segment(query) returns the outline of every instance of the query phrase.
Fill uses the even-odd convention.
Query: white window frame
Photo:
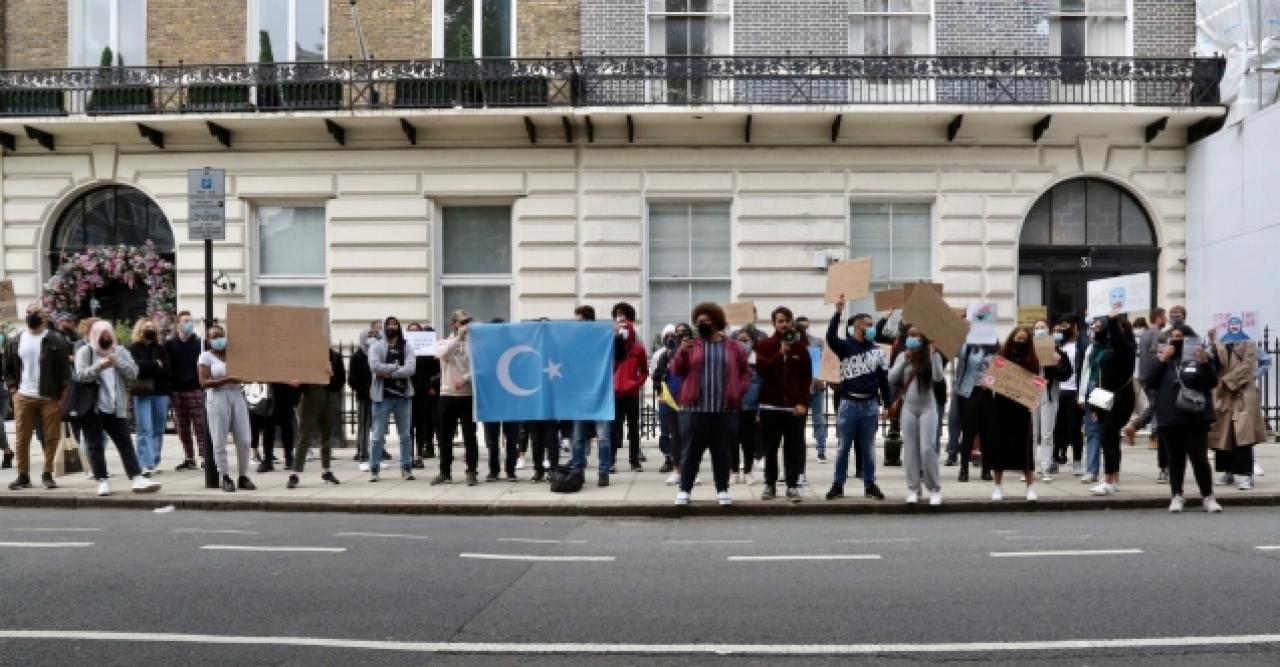
[[[76,63],[75,56],[81,42],[84,29],[84,17],[79,8],[80,0],[68,0],[68,62],[71,67],[95,67],[99,65],[100,54],[93,55],[85,54],[85,63],[81,65]],[[120,3],[132,0],[108,0],[110,4],[110,48],[117,59],[120,53],[120,38],[119,11]],[[141,32],[143,36],[143,63],[124,63],[128,67],[146,66],[147,62],[147,26],[149,17],[145,0],[135,0],[143,3],[143,24]]]
[[[861,256],[858,249],[854,247],[853,233],[854,225],[853,205],[890,205],[889,255],[891,264],[888,281],[875,281],[873,268],[872,290],[883,289],[890,289],[907,284],[923,281],[934,281],[938,273],[938,242],[938,208],[935,200],[912,198],[885,198],[855,198],[848,201],[845,239],[848,257]],[[929,207],[929,232],[928,253],[929,275],[921,277],[895,277],[892,267],[893,255],[893,217],[892,206],[923,205]]]
[[[516,293],[515,276],[518,270],[516,262],[517,257],[515,201],[509,198],[472,198],[457,200],[449,199],[433,200],[434,228],[436,242],[432,244],[432,263],[435,279],[432,292],[434,304],[432,309],[437,315],[435,321],[447,326],[450,313],[445,312],[443,294],[445,287],[509,287],[509,321],[516,321]],[[510,222],[511,268],[508,274],[444,274],[443,269],[443,254],[445,229],[444,208],[488,207],[503,206],[510,208]]]
[[[322,303],[328,306],[330,296],[328,279],[331,269],[329,223],[327,207],[328,200],[284,199],[279,200],[259,199],[245,202],[249,206],[248,225],[248,237],[250,252],[250,273],[252,285],[251,295],[252,303],[261,303],[261,287],[320,287],[322,291]],[[261,244],[259,210],[267,207],[278,208],[321,208],[324,212],[324,270],[319,274],[314,275],[308,274],[291,275],[283,274],[263,275],[261,271]]]
[[[937,28],[936,9],[936,0],[928,0],[929,8],[927,12],[907,11],[853,11],[846,2],[847,19],[845,29],[846,39],[849,39],[854,18],[882,17],[887,18],[915,18],[924,17],[928,19],[928,43],[926,52],[910,55],[934,55],[936,51],[936,32]],[[875,57],[882,54],[853,53],[851,39],[848,45],[849,55]]]
[[[645,331],[645,341],[651,341],[653,336],[667,323],[652,322],[650,282],[668,283],[723,282],[726,278],[712,277],[659,278],[655,281],[652,277],[650,267],[650,225],[652,204],[728,203],[730,231],[729,240],[729,257],[730,271],[727,277],[730,299],[737,299],[738,290],[738,208],[737,199],[730,193],[705,193],[705,194],[686,196],[648,196],[644,199],[642,215],[642,234],[644,253],[642,272],[642,293],[640,315]]]
[[[680,12],[652,11],[651,6],[652,0],[643,0],[645,8],[644,31],[645,52],[647,55],[662,56],[668,55],[654,53],[651,38],[651,26],[655,18],[665,19],[669,17],[705,17],[711,21],[722,20],[726,22],[728,31],[728,45],[726,53],[709,53],[710,56],[728,56],[733,55],[735,48],[733,21],[735,9],[735,0],[723,0],[727,8],[721,11],[714,10],[718,0],[709,0],[712,11],[702,12]]]
[[[246,25],[246,61],[252,63],[258,62],[258,54],[259,10],[262,3],[276,3],[281,2],[288,3],[287,56],[281,59],[280,54],[273,54],[276,62],[296,62],[297,58],[296,50],[297,44],[296,34],[297,28],[297,0],[248,0],[248,11]],[[324,51],[322,61],[328,61],[330,44],[330,13],[327,2],[323,25],[325,37]]]
[[[1088,42],[1089,38],[1088,19],[1093,18],[1122,18],[1125,23],[1125,53],[1119,55],[1106,57],[1132,57],[1134,50],[1134,11],[1133,0],[1125,0],[1125,8],[1123,12],[1107,11],[1090,11],[1086,0],[1086,10],[1081,12],[1054,10],[1050,11],[1048,21],[1050,31],[1060,28],[1062,18],[1084,18],[1086,23],[1085,38],[1085,53],[1089,53]]]
[[[444,30],[445,26],[444,15],[444,0],[432,0],[432,58],[444,58],[444,47],[445,43]],[[472,0],[473,5],[472,16],[473,22],[477,22],[472,37],[472,51],[473,57],[486,57],[473,55],[482,53],[483,41],[483,22],[482,18],[483,0]],[[518,21],[519,0],[510,0],[511,4],[510,21],[510,33],[511,37],[510,52],[510,59],[519,57],[517,48],[519,40]]]

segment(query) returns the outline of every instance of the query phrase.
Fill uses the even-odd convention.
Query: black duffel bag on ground
[[[550,484],[550,491],[560,493],[572,493],[581,491],[585,483],[584,472],[565,466],[559,466],[551,473]]]

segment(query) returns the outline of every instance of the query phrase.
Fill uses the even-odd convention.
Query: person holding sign
[[[1183,348],[1184,340],[1196,336],[1189,326],[1178,324],[1169,331],[1167,344],[1160,346],[1153,364],[1147,367],[1141,378],[1143,384],[1151,393],[1157,432],[1161,445],[1167,451],[1171,494],[1170,513],[1181,513],[1185,506],[1183,491],[1186,464],[1189,458],[1206,512],[1221,512],[1222,508],[1214,496],[1212,474],[1207,455],[1209,433],[1215,418],[1213,403],[1208,397],[1219,381],[1217,369],[1203,350],[1197,350],[1194,360],[1184,361]],[[1198,396],[1202,404],[1197,407],[1194,399]]]
[[[1266,425],[1262,415],[1261,397],[1255,377],[1258,369],[1258,348],[1256,342],[1229,337],[1230,333],[1218,340],[1216,330],[1210,330],[1211,357],[1220,375],[1220,380],[1213,394],[1213,404],[1218,416],[1209,439],[1225,482],[1229,485],[1237,476],[1239,491],[1253,490],[1254,458],[1254,445],[1266,439]]]
[[[214,324],[206,328],[210,349],[203,352],[198,359],[197,367],[200,384],[206,391],[206,412],[213,456],[222,480],[222,489],[226,492],[234,492],[238,489],[255,491],[256,487],[247,475],[248,469],[251,430],[247,403],[240,378],[227,375],[226,357],[227,339],[225,331],[221,325]],[[236,481],[232,481],[226,449],[226,438],[230,434],[234,442],[237,454],[238,477]]]
[[[1104,479],[1089,490],[1095,495],[1111,495],[1118,491],[1122,430],[1136,408],[1136,397],[1131,389],[1136,361],[1136,343],[1130,324],[1119,311],[1113,311],[1097,332],[1088,355],[1089,390],[1085,400],[1090,409],[1090,416],[1097,426],[1099,443],[1102,454]]]
[[[992,472],[994,484],[992,501],[1004,500],[1002,483],[1005,471],[1021,471],[1026,481],[1026,501],[1037,502],[1038,497],[1034,487],[1035,482],[1031,411],[1024,405],[1002,394],[995,394],[992,403],[991,437],[982,440],[983,466]],[[1039,374],[1042,367],[1032,344],[1032,332],[1024,327],[1015,329],[1005,341],[999,356],[1033,374]]]
[[[1055,337],[1051,336],[1048,321],[1041,319],[1034,323],[1033,330],[1036,352],[1046,384],[1041,393],[1041,402],[1033,413],[1033,438],[1039,448],[1036,462],[1039,466],[1042,482],[1052,482],[1051,475],[1058,471],[1058,463],[1054,457],[1055,447],[1054,438],[1061,394],[1060,382],[1072,379],[1072,366]]]
[[[904,441],[903,456],[908,489],[907,504],[916,504],[919,499],[921,476],[923,472],[924,483],[930,494],[930,506],[942,505],[942,498],[937,457],[938,453],[934,446],[936,438],[939,411],[933,387],[935,379],[944,377],[944,365],[942,356],[915,326],[908,328],[904,342],[905,352],[899,355],[888,375],[888,381],[900,401],[900,424]]]
[[[829,348],[840,358],[841,381],[838,390],[840,401],[837,417],[837,429],[840,445],[835,463],[832,486],[826,495],[827,500],[842,498],[847,475],[850,449],[856,447],[857,454],[862,460],[864,496],[883,501],[884,495],[875,483],[875,435],[878,428],[882,405],[889,405],[891,396],[888,381],[888,364],[883,350],[874,342],[873,319],[868,313],[858,313],[853,319],[853,330],[849,339],[841,339],[838,334],[844,305],[844,298],[842,294],[835,304],[835,312],[828,327],[826,339]]]

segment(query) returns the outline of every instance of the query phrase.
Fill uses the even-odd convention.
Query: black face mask
[[[697,325],[698,332],[701,337],[705,339],[711,337],[714,332],[714,330],[711,324],[706,322],[704,322]]]
[[[1063,336],[1063,341],[1066,342],[1073,340],[1074,334],[1072,330],[1068,329],[1060,330]]]
[[[157,336],[156,332],[153,330],[148,330],[143,333],[144,339],[148,341],[155,341]]]
[[[101,337],[99,341],[99,347],[102,349],[109,349],[112,344],[112,339],[109,337]]]
[[[399,327],[388,327],[384,330],[387,338],[398,338],[400,333]]]
[[[35,329],[40,327],[43,323],[43,319],[41,315],[35,313],[27,314],[26,320],[27,324],[30,329]]]
[[[1019,341],[1015,341],[1011,344],[1010,348],[1013,353],[1020,356],[1024,354],[1028,347],[1028,343]]]
[[[1170,342],[1170,344],[1173,348],[1175,352],[1174,356],[1174,360],[1180,360],[1183,352],[1184,340],[1175,340]]]

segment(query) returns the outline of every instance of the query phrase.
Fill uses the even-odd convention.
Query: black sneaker
[[[957,480],[958,482],[965,483],[969,482],[969,474],[967,470],[962,470],[959,474]]]
[[[537,483],[543,482],[546,478],[546,473],[543,471],[536,471],[532,478],[530,482]]]
[[[844,497],[844,490],[842,485],[833,485],[825,496],[827,500],[832,500],[842,498]]]
[[[489,473],[485,479],[486,483],[499,481],[499,475],[496,473]]]
[[[175,471],[182,471],[195,470],[197,469],[197,465],[194,460],[190,459],[186,459],[175,468]]]
[[[506,475],[506,480],[509,482],[514,482],[518,481],[517,475],[513,472],[507,472]]]
[[[761,495],[761,500],[771,500],[776,498],[776,490],[775,486],[771,485],[766,485]]]
[[[388,461],[392,460],[392,457],[385,449],[382,455],[382,460],[384,461]]]
[[[241,476],[238,480],[238,488],[242,490],[253,491],[251,490],[256,490],[256,486],[249,478],[245,476]]]
[[[289,477],[287,484],[287,489],[294,489],[298,487],[299,481],[298,475],[292,473]]]
[[[275,471],[274,466],[271,461],[264,460],[257,469],[257,473],[262,474]]]
[[[473,471],[466,473],[466,486],[478,486],[478,474]]]
[[[9,469],[13,467],[14,453],[11,449],[3,454],[3,461],[0,465],[0,468]]]
[[[884,500],[885,496],[876,484],[873,483],[865,488],[864,495],[867,498],[873,498],[879,500]]]
[[[634,463],[630,466],[632,472],[643,472],[643,469],[640,463]]]
[[[232,493],[236,491],[236,485],[234,481],[228,476],[224,476],[222,482],[222,488],[225,492]]]
[[[617,470],[615,465],[611,465],[609,470],[610,474],[616,474]]]
[[[416,458],[411,466],[415,469],[425,469],[425,464],[423,458]]]
[[[280,463],[280,459],[274,455],[272,455],[270,459],[271,464],[272,463]]]
[[[29,476],[23,473],[19,473],[15,480],[7,487],[11,490],[19,490],[32,487]]]
[[[863,477],[863,472],[859,469],[855,470],[854,477],[856,479],[862,479]]]
[[[659,469],[659,473],[663,474],[667,474],[673,472],[673,467],[672,463],[670,459],[667,459],[664,463]]]
[[[956,466],[957,461],[957,457],[953,454],[949,454],[943,466],[950,467]]]
[[[410,481],[414,481],[416,478],[412,471],[412,466],[408,467],[403,467],[401,470],[401,476],[403,480]]]
[[[330,471],[331,472],[324,472],[322,475],[322,481],[336,485],[340,484],[339,480],[338,480],[334,474]]]
[[[598,487],[608,487],[610,484],[609,479],[609,475],[606,473],[601,473],[598,478]]]
[[[981,474],[981,479],[984,481],[993,481],[993,477],[990,470],[983,470]]]
[[[826,453],[818,453],[817,458],[819,462],[823,463],[827,462],[827,458],[825,454]]]
[[[44,472],[46,473],[42,473],[42,483],[45,488],[50,489],[56,489],[58,486],[54,480],[52,473]]]
[[[436,476],[430,483],[430,485],[435,486],[449,484],[453,483],[452,482],[451,476],[441,473]]]

